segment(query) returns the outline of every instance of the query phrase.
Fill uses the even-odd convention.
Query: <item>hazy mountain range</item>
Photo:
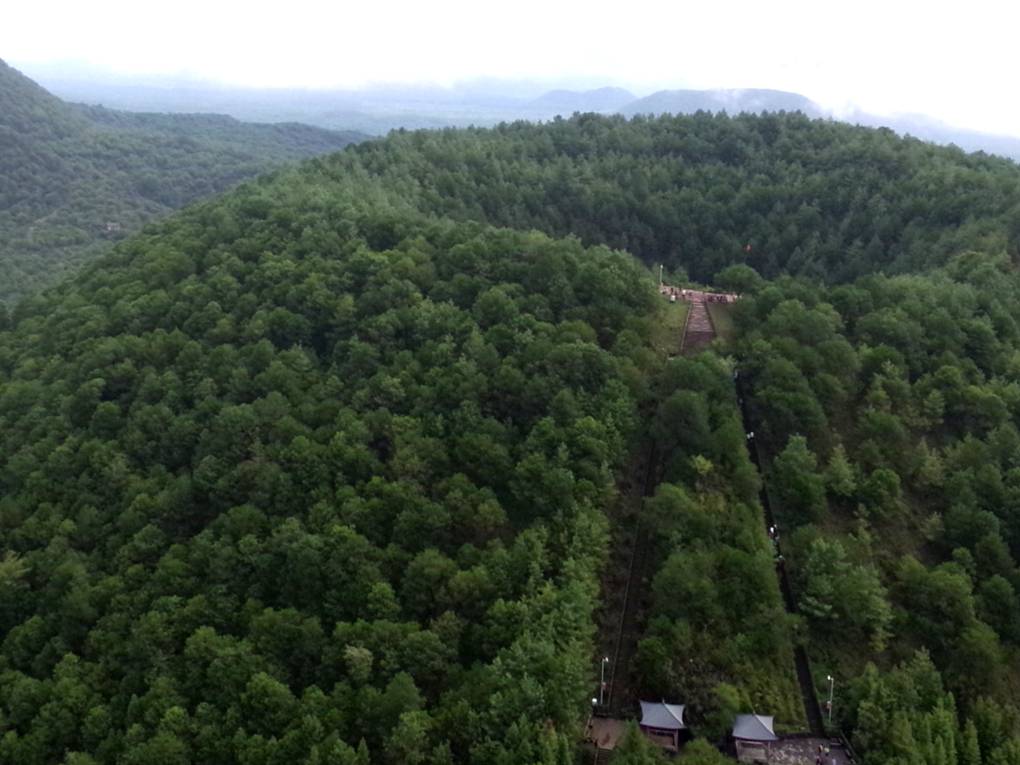
[[[689,113],[700,111],[725,111],[729,113],[775,111],[799,111],[811,117],[824,116],[823,110],[804,96],[784,91],[761,89],[723,89],[717,90],[663,90],[625,104],[618,111],[629,116],[640,114]]]
[[[828,117],[873,127],[882,127],[938,143],[953,143],[968,151],[982,150],[1020,160],[1020,138],[991,134],[955,127],[923,115],[879,116],[862,112],[836,115],[800,94],[770,89],[663,90],[641,97],[621,87],[554,89],[529,81],[478,80],[448,88],[390,85],[357,90],[283,90],[222,87],[194,80],[163,77],[120,79],[89,72],[81,73],[62,66],[34,67],[33,77],[54,93],[67,100],[137,111],[224,113],[243,120],[259,122],[295,121],[333,129],[356,130],[379,135],[396,128],[437,128],[471,125],[486,126],[519,119],[545,120],[578,112],[617,113],[626,115],[694,112],[700,110],[729,112],[800,111],[812,117]]]

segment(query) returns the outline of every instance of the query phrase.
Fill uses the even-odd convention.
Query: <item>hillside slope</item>
[[[230,118],[202,115],[138,115],[67,105],[0,61],[0,302],[11,302],[24,292],[54,283],[65,271],[73,269],[113,241],[139,229],[144,223],[195,200],[223,190],[241,180],[288,162],[342,148],[363,136],[295,125],[246,125]]]
[[[792,649],[806,645],[817,673],[839,678],[836,718],[871,765],[1015,765],[1020,747],[1020,569],[1020,387],[1020,289],[1017,270],[1019,169],[1012,164],[795,115],[700,116],[629,120],[585,116],[543,125],[398,135],[260,178],[145,229],[56,288],[20,301],[0,335],[0,762],[281,762],[560,765],[571,762],[597,679],[595,615],[608,548],[630,529],[643,548],[630,694],[688,703],[695,733],[721,740],[736,712],[758,710],[792,731],[804,721]],[[655,351],[656,283],[642,263],[596,242],[629,243],[650,264],[668,252],[675,282],[684,267],[744,293],[732,311],[738,342],[675,360]],[[760,442],[771,506],[782,525],[783,562],[767,538],[750,444]],[[746,437],[733,380],[734,361],[743,371],[758,441]],[[800,602],[797,616],[783,612],[776,562],[787,566]]]
[[[235,762],[377,762],[536,762],[571,749],[585,707],[598,570],[606,548],[604,508],[636,425],[636,352],[654,293],[637,263],[620,252],[470,224],[431,221],[305,171],[251,184],[135,236],[68,283],[19,304],[17,330],[0,335],[0,601],[0,762],[53,763],[67,751],[85,751],[101,762]],[[28,368],[61,358],[60,366],[42,377]],[[60,726],[47,719],[53,704],[64,709]]]
[[[1012,761],[1020,734],[1020,714],[1015,705],[1020,687],[1020,430],[1020,389],[1015,381],[1020,348],[1020,286],[1015,263],[1007,257],[972,253],[956,257],[944,268],[923,275],[871,276],[830,290],[790,279],[764,286],[739,306],[740,355],[757,419],[751,425],[771,466],[767,481],[783,533],[783,553],[806,625],[805,642],[816,664],[815,678],[835,675],[840,686],[836,718],[874,762],[891,762],[903,747],[922,752],[925,764],[938,763],[937,749],[966,753],[972,762]]]

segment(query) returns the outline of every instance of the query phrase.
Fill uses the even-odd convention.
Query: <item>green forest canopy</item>
[[[1020,246],[1020,170],[1012,161],[901,138],[892,133],[789,114],[728,116],[702,113],[687,117],[634,118],[582,116],[537,127],[523,122],[486,130],[403,131],[320,161],[335,176],[366,171],[416,206],[433,214],[523,229],[536,228],[558,236],[577,235],[587,243],[603,243],[629,250],[647,263],[683,268],[693,277],[707,282],[724,267],[743,261],[768,278],[786,273],[831,283],[849,281],[868,273],[925,271],[970,248],[1015,254]]]
[[[1020,463],[1016,249],[1019,170],[1011,163],[795,115],[647,119],[577,117],[540,126],[401,134],[261,179],[146,230],[54,290],[19,302],[0,341],[0,705],[0,759],[21,762],[570,763],[591,689],[594,618],[615,480],[638,445],[652,440],[663,453],[663,481],[643,512],[659,528],[649,621],[635,661],[640,684],[651,693],[690,694],[695,721],[708,736],[725,731],[725,713],[754,704],[797,723],[790,636],[806,640],[815,662],[847,679],[836,712],[869,763],[1019,763],[1017,524],[1012,493]],[[603,241],[706,280],[723,267],[746,262],[771,281],[743,278],[749,292],[735,313],[737,359],[747,374],[804,622],[782,614],[726,360],[715,354],[668,362],[649,349],[657,302],[647,270]]]

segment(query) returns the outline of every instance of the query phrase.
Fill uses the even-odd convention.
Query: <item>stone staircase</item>
[[[707,307],[707,302],[705,293],[690,290],[688,297],[690,304],[689,314],[686,323],[684,336],[682,344],[682,353],[687,354],[695,353],[709,345],[716,335]]]

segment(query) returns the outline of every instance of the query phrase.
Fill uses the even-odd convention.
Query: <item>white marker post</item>
[[[834,677],[831,675],[827,675],[827,679],[829,680],[830,686],[829,696],[827,704],[828,708],[828,722],[831,727],[832,721],[833,700],[834,692]]]

